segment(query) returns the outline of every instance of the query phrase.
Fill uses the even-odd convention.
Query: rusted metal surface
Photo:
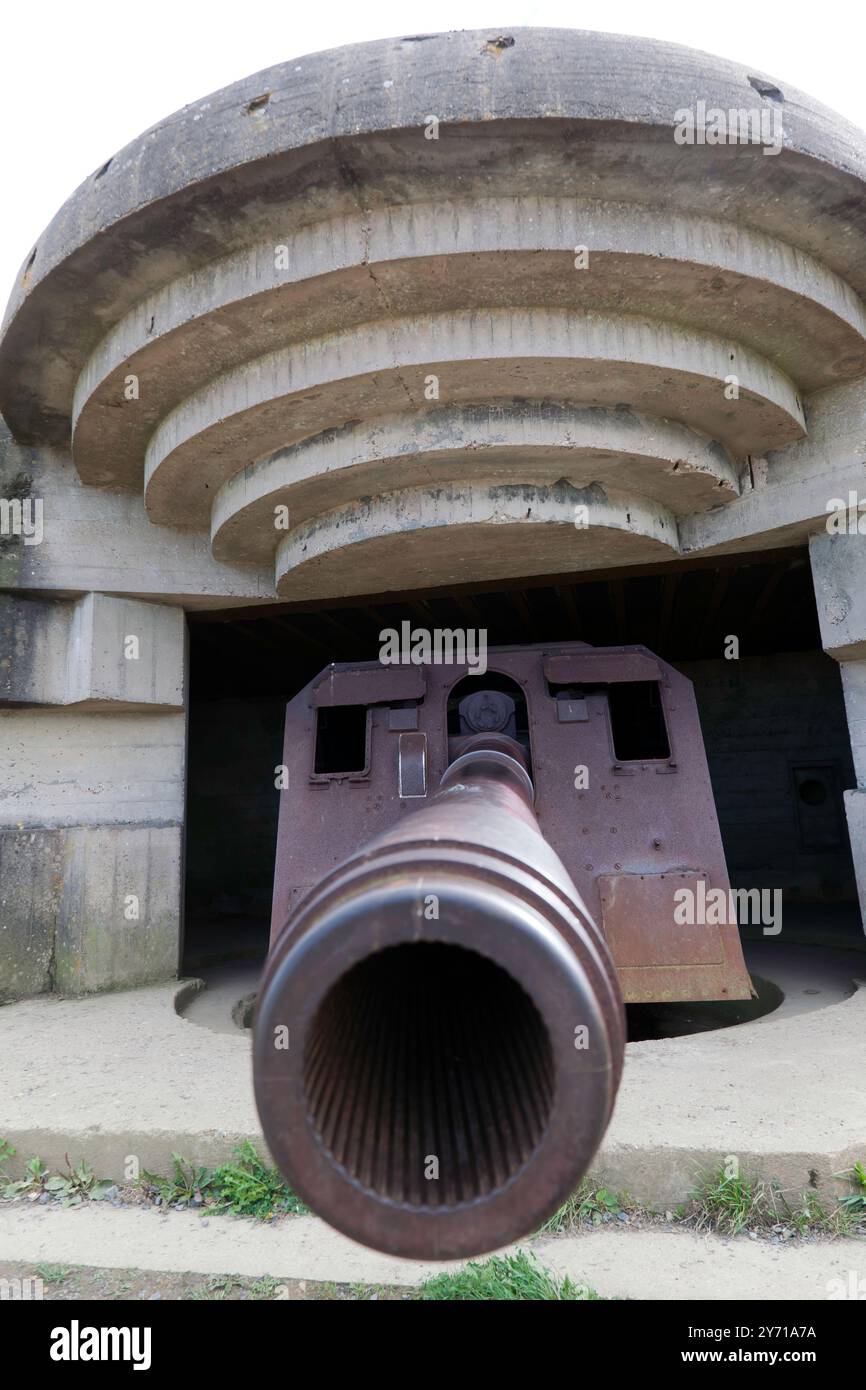
[[[750,986],[734,922],[707,930],[722,945],[722,962],[709,962],[701,935],[677,926],[650,886],[651,876],[674,872],[703,873],[712,887],[727,890],[729,883],[691,681],[642,647],[595,648],[575,643],[532,647],[490,649],[487,675],[471,677],[482,693],[500,677],[512,678],[516,698],[524,704],[537,819],[544,837],[561,860],[593,919],[610,931],[623,999],[627,1002],[749,998]],[[462,736],[448,733],[448,694],[469,669],[457,666],[389,667],[370,663],[331,670],[351,673],[362,701],[371,700],[369,764],[361,774],[320,776],[313,773],[317,695],[329,670],[288,705],[283,760],[289,769],[290,787],[282,795],[276,862],[271,942],[280,934],[295,903],[329,871],[375,836],[424,805],[424,797],[400,796],[400,738],[409,714],[425,740],[426,795],[432,795],[449,763],[460,752]],[[608,692],[629,682],[646,682],[655,673],[666,725],[669,756],[633,760],[615,755]],[[618,944],[635,931],[632,900],[622,926],[616,901],[602,911],[601,880],[609,875],[643,875],[647,893],[642,913],[661,911],[677,964],[637,963],[632,949],[620,954]],[[425,693],[407,712],[406,678],[413,678]],[[575,787],[578,768],[586,768],[587,786]],[[573,687],[553,698],[551,687]]]
[[[371,666],[366,665],[353,667],[331,666],[321,673],[312,686],[312,701],[316,707],[335,707],[358,704],[375,705],[388,701],[422,699],[425,692],[424,670],[418,666],[398,667]]]
[[[545,676],[551,684],[605,684],[631,682],[662,679],[661,665],[655,656],[643,651],[619,649],[612,652],[583,646],[567,653],[552,654],[545,657],[543,664]]]
[[[494,1249],[532,1231],[565,1200],[585,1172],[610,1118],[622,1067],[626,1025],[615,974],[606,946],[558,858],[541,835],[532,807],[534,791],[520,746],[503,734],[471,736],[424,808],[403,819],[322,880],[275,943],[262,986],[255,1027],[256,1098],[269,1148],[294,1188],[327,1220],[357,1240],[406,1257],[455,1258]]]
[[[735,923],[678,922],[676,894],[729,888],[691,682],[642,648],[569,646],[494,649],[482,676],[456,666],[330,668],[293,700],[287,710],[284,758],[290,776],[280,815],[270,956],[259,997],[255,1031],[255,1091],[269,1148],[296,1190],[332,1224],[362,1242],[399,1254],[445,1259],[481,1253],[531,1232],[573,1189],[605,1132],[619,1081],[625,1036],[622,997],[629,1001],[748,998],[750,990]],[[328,708],[354,706],[352,745]],[[321,729],[338,739],[334,749],[317,752]]]
[[[662,875],[626,874],[602,875],[599,881],[602,909],[602,927],[609,946],[620,968],[651,968],[663,971],[666,967],[688,968],[697,964],[718,967],[720,977],[716,988],[723,988],[724,950],[718,924],[696,922],[677,922],[676,894],[684,889],[698,897],[700,883],[708,884],[707,874],[675,871]]]

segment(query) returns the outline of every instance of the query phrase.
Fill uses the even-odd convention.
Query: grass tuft
[[[161,1197],[164,1204],[171,1205],[179,1202],[189,1204],[203,1201],[204,1194],[209,1190],[213,1176],[206,1167],[193,1165],[176,1153],[172,1153],[172,1176],[166,1177],[144,1170],[139,1181],[141,1186],[149,1195],[155,1193]]]
[[[261,1220],[270,1220],[281,1213],[304,1214],[309,1210],[285,1183],[277,1169],[266,1165],[251,1142],[247,1140],[234,1150],[233,1160],[212,1170],[192,1165],[177,1154],[173,1154],[173,1168],[170,1178],[146,1172],[142,1174],[141,1185],[148,1195],[157,1194],[165,1205],[181,1204],[207,1208],[211,1212],[254,1217]]]
[[[588,1287],[575,1285],[568,1276],[560,1279],[544,1267],[527,1251],[519,1250],[514,1255],[494,1256],[482,1263],[471,1262],[464,1268],[455,1272],[444,1272],[425,1281],[418,1293],[420,1301],[589,1301],[598,1299],[597,1293]]]
[[[826,1235],[833,1237],[866,1233],[866,1165],[855,1163],[853,1168],[835,1176],[848,1178],[856,1190],[825,1206],[813,1189],[795,1193],[783,1190],[778,1182],[752,1182],[728,1175],[721,1165],[703,1179],[691,1199],[666,1212],[665,1220],[684,1227],[732,1236],[747,1231],[784,1235],[784,1240],[796,1236]],[[576,1192],[539,1228],[538,1236],[570,1235],[618,1219],[638,1227],[659,1222],[663,1215],[640,1206],[625,1194],[618,1194],[586,1177]]]
[[[249,1216],[268,1221],[281,1213],[304,1214],[309,1210],[285,1183],[277,1169],[267,1167],[251,1143],[247,1140],[235,1150],[235,1161],[221,1166],[214,1171],[209,1189],[215,1200],[214,1211]]]
[[[284,1213],[303,1214],[309,1210],[284,1182],[277,1169],[267,1166],[249,1140],[234,1149],[232,1160],[213,1170],[192,1164],[178,1154],[172,1154],[172,1172],[166,1176],[144,1170],[136,1184],[147,1198],[158,1198],[161,1205],[189,1207],[267,1220]],[[67,1173],[53,1175],[38,1156],[31,1159],[22,1178],[13,1180],[5,1170],[5,1164],[16,1155],[15,1147],[0,1138],[0,1198],[10,1200],[27,1196],[32,1200],[43,1195],[66,1206],[76,1206],[86,1201],[100,1201],[117,1195],[118,1186],[110,1181],[97,1179],[90,1165],[83,1158],[74,1168],[67,1155]]]
[[[852,1193],[843,1196],[840,1200],[840,1204],[850,1216],[856,1220],[866,1219],[866,1169],[862,1163],[858,1161],[854,1165],[852,1169],[841,1175],[849,1178],[856,1190]]]
[[[538,1235],[561,1235],[609,1222],[612,1217],[619,1217],[620,1213],[637,1214],[640,1210],[623,1194],[617,1194],[584,1178],[577,1191],[539,1228]]]
[[[763,1184],[753,1184],[740,1177],[727,1176],[723,1167],[707,1176],[693,1195],[691,1209],[686,1209],[686,1218],[697,1230],[713,1230],[723,1234],[737,1235],[744,1230],[767,1224],[767,1194]]]
[[[777,1183],[750,1182],[741,1177],[731,1177],[721,1167],[709,1175],[694,1194],[691,1203],[682,1210],[683,1222],[698,1230],[710,1230],[721,1234],[736,1235],[744,1231],[775,1231],[785,1236],[823,1234],[838,1236],[854,1234],[862,1214],[844,1196],[833,1209],[827,1209],[812,1191],[801,1193],[790,1199]]]

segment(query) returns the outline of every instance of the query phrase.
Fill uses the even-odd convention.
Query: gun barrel
[[[479,735],[448,768],[435,795],[329,874],[293,913],[268,962],[257,1005],[254,1058],[256,1097],[268,1147],[293,1189],[326,1221],[358,1241],[395,1255],[433,1259],[467,1257],[500,1247],[535,1230],[572,1193],[600,1142],[611,1114],[621,1073],[625,1038],[624,1013],[615,971],[603,940],[561,862],[542,836],[533,811],[533,788],[520,745],[504,735]]]

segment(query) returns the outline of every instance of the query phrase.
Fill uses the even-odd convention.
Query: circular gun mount
[[[467,734],[499,732],[513,735],[515,727],[515,702],[511,697],[501,691],[484,689],[466,697],[460,702],[459,711],[461,730]]]
[[[436,796],[330,873],[297,908],[275,945],[264,976],[255,1023],[255,1093],[268,1147],[291,1185],[318,1214],[352,1238],[395,1255],[433,1259],[467,1257],[496,1248],[532,1232],[567,1198],[586,1170],[609,1121],[621,1073],[625,1035],[624,1014],[614,968],[605,944],[561,862],[542,836],[533,811],[533,789],[520,745],[503,734],[477,735],[446,771]]]

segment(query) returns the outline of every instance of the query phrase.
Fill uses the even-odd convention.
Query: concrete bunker
[[[483,31],[384,41],[276,65],[176,114],[100,165],[38,239],[13,287],[0,341],[1,700],[8,755],[0,768],[1,1000],[108,990],[261,962],[273,873],[284,705],[330,662],[375,660],[383,628],[484,630],[492,644],[643,644],[694,681],[729,872],[737,886],[784,894],[786,943],[863,949],[858,918],[866,901],[866,566],[860,526],[866,357],[863,135],[804,95],[734,62],[620,36],[524,28],[498,40]],[[368,726],[327,713],[314,777],[363,772]],[[652,692],[645,708],[620,708],[625,741],[613,741],[626,786],[630,753],[666,761]],[[728,138],[700,139],[705,112],[738,114]],[[769,979],[769,940],[758,927],[756,973]],[[655,1036],[689,1020],[636,1020]],[[252,983],[233,998],[242,1017]]]

